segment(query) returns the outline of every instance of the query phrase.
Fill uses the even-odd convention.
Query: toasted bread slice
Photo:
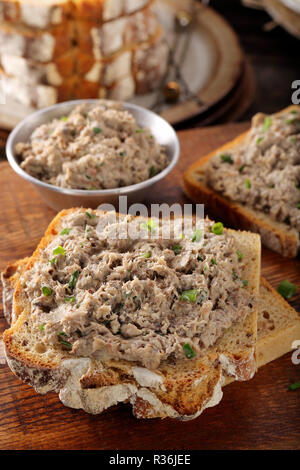
[[[231,376],[238,380],[249,380],[256,371],[255,351],[257,324],[257,311],[254,306],[244,322],[238,322],[228,329],[220,339],[201,356],[194,359],[164,363],[154,371],[150,371],[136,363],[125,361],[108,361],[104,363],[86,358],[79,358],[71,355],[60,349],[52,348],[46,349],[44,344],[37,340],[36,332],[39,327],[31,322],[30,309],[22,290],[21,281],[17,282],[14,298],[14,312],[16,320],[10,329],[5,331],[3,336],[8,364],[14,373],[41,393],[53,390],[58,391],[61,399],[66,405],[77,408],[82,408],[91,413],[99,413],[106,408],[119,402],[128,401],[132,403],[135,414],[140,417],[170,417],[182,419],[190,419],[199,415],[205,408],[217,404],[222,396],[222,387],[226,376]],[[260,236],[251,233],[230,231],[236,239],[239,247],[248,263],[245,263],[243,278],[248,280],[247,289],[254,294],[258,294],[260,265]],[[52,222],[46,232],[44,237],[25,269],[29,269],[39,257],[41,250],[46,247],[61,229],[64,217],[71,211],[62,211]]]
[[[247,134],[247,132],[240,135],[232,141],[203,157],[197,162],[190,166],[184,174],[183,187],[185,192],[193,201],[205,204],[206,208],[217,218],[225,220],[227,224],[234,227],[259,233],[263,244],[273,250],[286,257],[296,257],[299,249],[300,242],[297,230],[290,227],[286,224],[275,221],[268,215],[228,199],[219,194],[207,186],[205,176],[206,167],[211,157],[217,153],[227,151],[239,147],[244,140]],[[294,110],[299,110],[299,106],[291,106],[276,114],[279,115]]]
[[[300,316],[281,295],[280,296],[262,276],[260,282],[260,292],[258,302],[257,335],[256,354],[258,369],[272,361],[277,359],[291,351],[293,342],[300,338]],[[15,320],[13,309],[13,294],[20,276],[25,269],[30,258],[26,258],[9,265],[1,276],[3,287],[3,303],[4,313],[8,323],[10,326]],[[105,375],[101,374],[97,379],[98,384],[96,388],[103,386],[113,385],[117,384],[118,375],[109,371]],[[84,376],[81,380],[82,387],[86,390],[94,384],[94,374],[91,376]],[[144,402],[138,401],[140,407],[151,412],[151,408]],[[234,377],[226,377],[226,385],[234,381]],[[140,410],[136,410],[136,414],[140,414]]]

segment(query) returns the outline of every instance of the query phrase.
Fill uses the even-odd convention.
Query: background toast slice
[[[225,220],[227,224],[234,227],[259,233],[263,244],[275,251],[286,257],[296,257],[299,249],[299,234],[296,229],[291,228],[286,224],[275,221],[266,214],[256,211],[237,202],[232,201],[222,196],[206,185],[205,175],[206,167],[211,157],[220,152],[228,151],[240,146],[248,133],[244,132],[232,141],[217,149],[202,158],[197,162],[190,166],[184,174],[183,185],[184,191],[193,201],[205,204],[206,208],[217,218]],[[299,110],[299,106],[290,106],[275,115],[283,114],[291,110],[295,109]]]
[[[45,393],[51,390],[58,391],[64,404],[76,408],[82,408],[91,413],[98,413],[110,406],[123,401],[130,401],[137,417],[170,417],[182,419],[190,419],[199,415],[206,407],[216,405],[222,397],[222,386],[227,375],[232,375],[237,380],[248,380],[255,374],[256,362],[254,356],[257,326],[257,311],[254,306],[245,321],[234,324],[215,345],[211,347],[199,358],[163,364],[154,372],[127,361],[109,361],[104,364],[85,358],[77,358],[61,350],[53,349],[45,350],[45,346],[37,338],[37,325],[31,324],[30,315],[26,299],[22,297],[22,286],[18,280],[14,298],[14,309],[16,320],[12,327],[4,332],[3,337],[8,363],[13,372],[24,381],[31,384],[38,392]],[[258,292],[260,265],[260,243],[259,236],[251,233],[230,231],[237,239],[239,248],[244,254],[244,259],[249,259],[242,277],[248,280],[248,288],[254,293]],[[62,211],[52,222],[40,244],[25,269],[29,269],[38,257],[40,252],[60,230],[63,217],[70,211]]]

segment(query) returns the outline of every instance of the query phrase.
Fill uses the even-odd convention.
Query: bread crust
[[[211,347],[203,355],[195,359],[178,361],[174,364],[164,362],[156,371],[150,371],[134,363],[126,361],[109,361],[105,363],[95,362],[88,358],[76,358],[61,351],[49,360],[20,344],[26,321],[31,316],[20,280],[16,283],[14,298],[15,321],[10,329],[4,332],[3,337],[8,364],[16,375],[30,384],[41,394],[51,390],[58,391],[63,402],[69,406],[82,408],[89,412],[97,413],[117,402],[126,400],[131,402],[135,415],[139,417],[171,417],[179,419],[191,419],[199,415],[206,407],[216,405],[222,397],[222,386],[227,375],[231,375],[236,380],[250,380],[256,371],[255,351],[257,320],[257,311],[255,307],[245,321],[235,324]],[[229,231],[241,242],[239,246],[245,253],[252,252],[247,257],[250,267],[247,272],[249,280],[249,288],[254,294],[258,292],[260,265],[260,241],[257,235],[244,232]],[[45,234],[30,260],[24,266],[25,271],[30,269],[39,257],[40,251],[44,249],[58,232],[61,220],[66,214],[74,212],[77,208],[60,212],[50,224]],[[239,335],[242,344],[230,344],[231,336]]]
[[[234,148],[242,143],[249,132],[245,132],[240,135],[230,142],[204,156],[198,161],[189,167],[184,174],[183,181],[183,188],[186,195],[196,202],[202,203],[218,218],[225,220],[228,225],[245,230],[249,230],[260,234],[262,243],[269,248],[285,257],[291,258],[296,257],[299,250],[299,233],[294,229],[289,228],[286,224],[280,223],[275,221],[265,214],[260,213],[251,208],[230,200],[219,194],[205,184],[205,172],[206,166],[211,158],[217,153],[227,151]],[[293,105],[288,107],[276,114],[279,115],[295,109],[299,110],[299,106]]]

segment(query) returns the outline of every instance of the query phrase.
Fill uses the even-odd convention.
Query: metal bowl
[[[164,170],[153,177],[143,182],[129,186],[119,188],[102,190],[81,190],[62,188],[41,181],[25,172],[21,167],[14,150],[17,143],[29,141],[32,132],[39,126],[52,120],[69,114],[73,108],[80,104],[85,103],[96,104],[100,100],[76,100],[58,104],[44,109],[31,114],[20,123],[11,133],[7,141],[6,150],[7,157],[10,164],[14,171],[27,181],[31,182],[44,200],[50,207],[58,211],[66,208],[77,207],[85,207],[96,208],[101,204],[107,203],[112,204],[117,207],[119,202],[119,196],[128,196],[128,204],[142,201],[157,182],[163,179],[175,166],[179,158],[180,148],[179,142],[176,134],[173,128],[162,118],[156,114],[146,109],[136,105],[128,103],[123,103],[124,108],[132,113],[141,128],[150,128],[152,134],[158,143],[164,146],[169,160],[169,164]]]

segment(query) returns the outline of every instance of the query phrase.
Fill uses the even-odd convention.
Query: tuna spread
[[[243,144],[225,152],[216,154],[211,160],[206,172],[207,184],[233,201],[237,201],[269,215],[273,220],[284,223],[300,232],[300,110],[295,109],[281,115],[267,116],[260,113],[253,117],[251,129]]]
[[[67,354],[104,360],[110,359],[135,361],[150,369],[156,369],[162,361],[191,358],[198,356],[211,345],[234,323],[245,318],[253,308],[252,299],[242,275],[244,266],[243,254],[238,251],[234,237],[223,229],[222,224],[215,224],[207,219],[203,232],[196,230],[189,235],[173,235],[166,239],[161,236],[165,222],[152,219],[135,218],[128,215],[114,221],[110,212],[106,213],[77,209],[61,218],[57,234],[41,252],[33,265],[21,278],[24,294],[28,300],[37,335],[46,347],[62,348]],[[134,236],[124,236],[129,227]],[[148,235],[157,232],[157,239]],[[118,233],[120,237],[113,237],[112,233]]]
[[[140,128],[132,114],[126,110],[121,104],[100,100],[97,105],[84,104],[76,107],[69,115],[42,125],[33,132],[28,143],[17,143],[15,151],[22,161],[21,168],[32,176],[47,183],[66,188],[90,190],[110,189],[132,185],[147,180],[167,167],[168,161],[164,148],[156,142],[148,129]]]

